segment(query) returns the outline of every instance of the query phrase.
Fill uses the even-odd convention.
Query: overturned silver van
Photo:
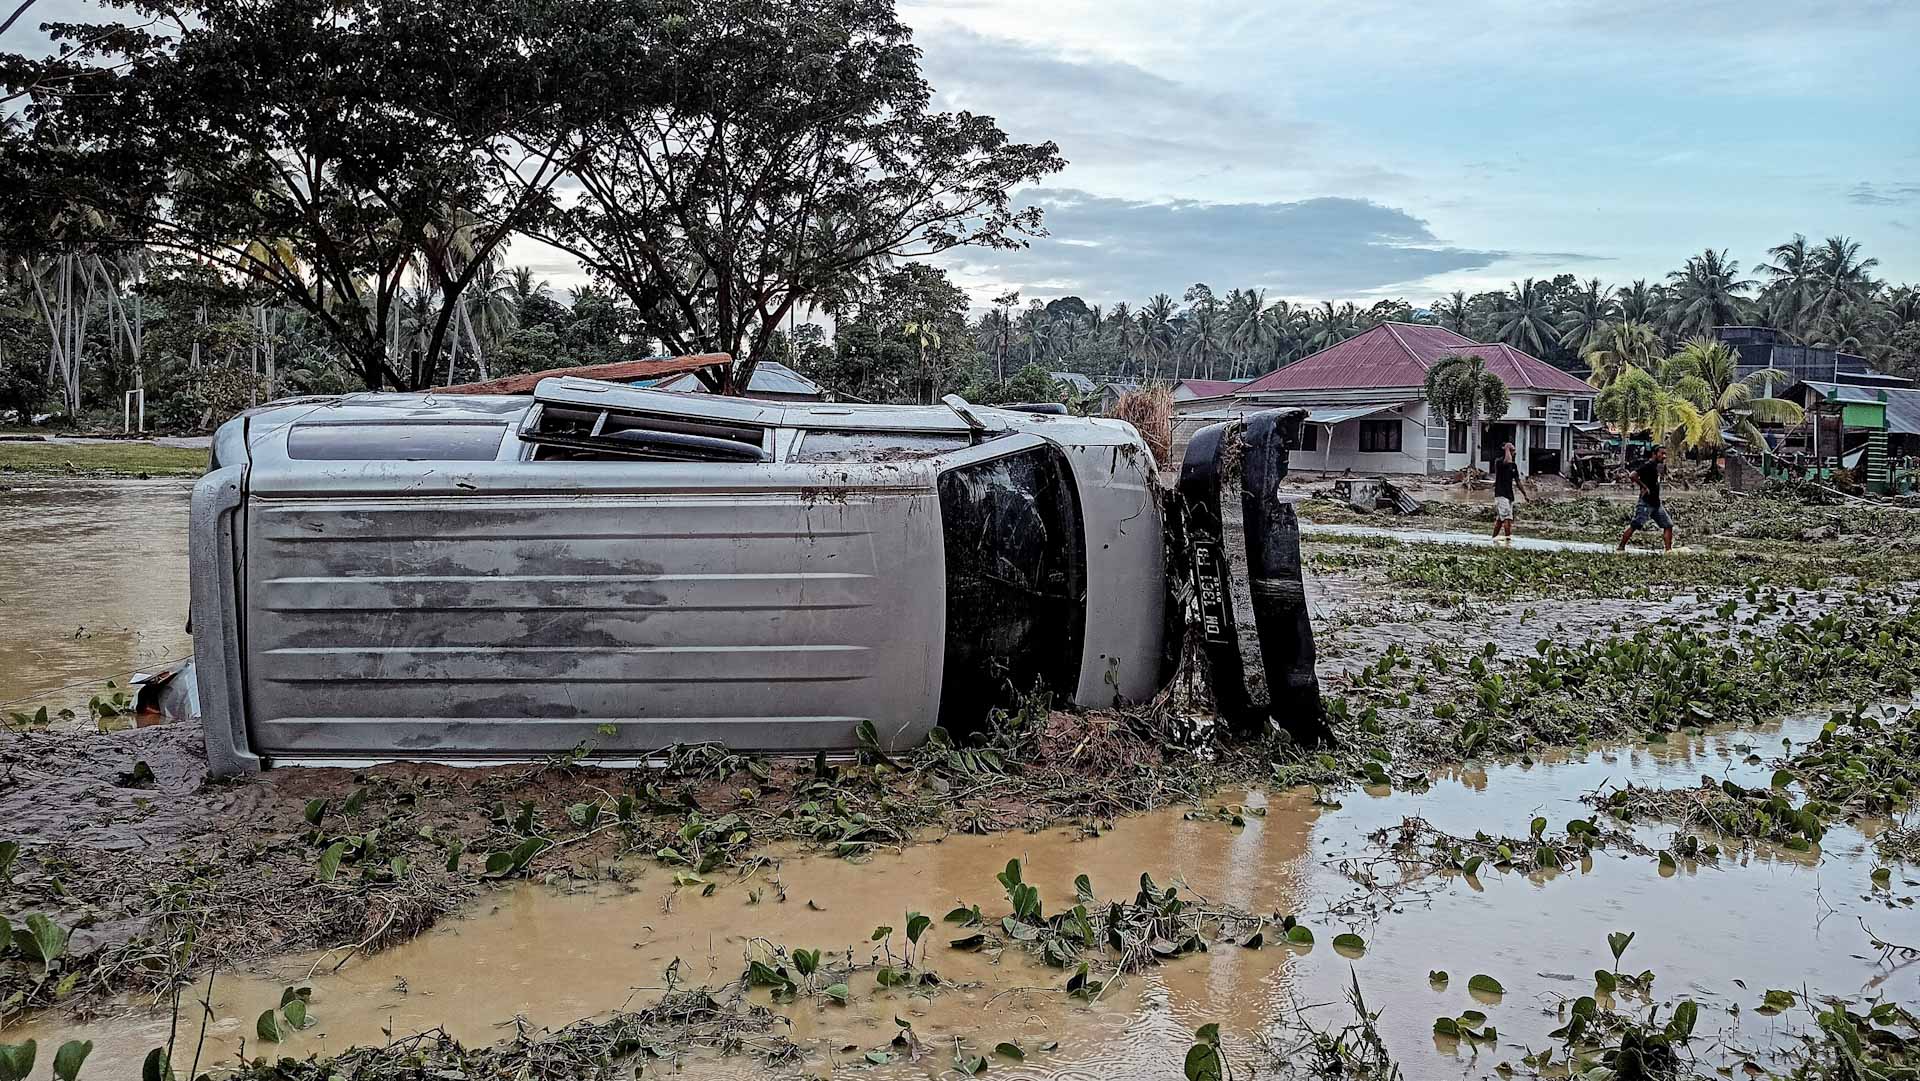
[[[576,378],[547,378],[528,396],[369,394],[280,402],[232,420],[216,433],[212,468],[194,489],[190,544],[197,687],[212,772],[223,775],[289,763],[349,764],[400,759],[471,762],[526,760],[587,745],[602,759],[638,758],[677,741],[719,741],[744,750],[852,749],[864,720],[889,750],[917,744],[936,724],[965,730],[1015,693],[1041,684],[1083,707],[1146,699],[1160,686],[1173,660],[1163,519],[1151,455],[1131,426],[1119,421],[991,408],[780,403],[659,392]]]

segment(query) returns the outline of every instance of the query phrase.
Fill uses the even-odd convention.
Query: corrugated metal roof
[[[823,397],[822,387],[779,361],[764,360],[757,363],[746,392],[749,396],[759,394],[804,397]],[[653,389],[680,392],[703,393],[707,387],[695,376],[690,374],[667,379],[651,384]]]
[[[1083,395],[1092,393],[1095,388],[1094,381],[1088,376],[1082,373],[1063,371],[1055,371],[1047,373],[1054,382],[1067,385],[1077,393]]]
[[[1594,388],[1573,376],[1508,345],[1479,343],[1445,328],[1431,325],[1387,322],[1278,370],[1244,387],[1241,393],[1327,389],[1355,389],[1417,387],[1424,384],[1427,370],[1441,358],[1454,353],[1481,356],[1490,372],[1500,378],[1509,388],[1571,394],[1595,395]]]
[[[1251,380],[1196,379],[1190,378],[1181,380],[1180,389],[1186,389],[1192,398],[1203,398],[1223,396],[1244,388],[1250,384]]]
[[[551,369],[479,382],[435,388],[435,393],[464,394],[528,394],[545,378],[572,377],[610,381],[642,383],[666,377],[684,378],[698,386],[698,377],[692,373],[700,369],[719,366],[732,362],[729,354],[717,353],[655,358],[604,364]]]
[[[1887,430],[1894,434],[1920,435],[1920,389],[1885,388],[1817,381],[1806,381],[1802,384],[1812,389],[1824,399],[1845,402],[1884,403],[1886,407]]]

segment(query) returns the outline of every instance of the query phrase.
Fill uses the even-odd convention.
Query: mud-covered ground
[[[1182,970],[1327,994],[1317,1014],[1274,992],[1224,1039],[1241,1072],[1381,1076],[1551,1074],[1567,1056],[1712,1076],[1717,1068],[1851,1078],[1907,1061],[1917,994],[1909,919],[1916,850],[1907,805],[1920,775],[1920,731],[1908,713],[1920,667],[1914,514],[1725,495],[1675,496],[1688,553],[1631,556],[1315,534],[1306,544],[1316,636],[1338,747],[1217,746],[1191,723],[1205,703],[1189,684],[1153,708],[1084,717],[1030,707],[1003,715],[980,741],[941,742],[900,760],[764,761],[712,747],[676,748],[660,770],[608,774],[579,759],[484,771],[397,765],[359,771],[288,769],[234,784],[208,784],[189,727],[0,734],[0,909],[20,940],[0,957],[0,1046],[17,1030],[42,1036],[40,1077],[62,1032],[128,1032],[110,1061],[123,1068],[144,1035],[161,1047],[181,1028],[151,1018],[242,1010],[246,1024],[224,1034],[223,1070],[265,1046],[243,993],[202,994],[206,978],[272,980],[347,978],[436,926],[441,936],[521,895],[643,898],[658,911],[733,898],[698,925],[710,942],[697,967],[679,939],[674,978],[635,974],[621,999],[578,997],[576,1017],[548,1014],[504,1032],[450,999],[402,1013],[458,1028],[312,1066],[261,1064],[252,1077],[403,1077],[425,1064],[450,1076],[582,1077],[610,1062],[698,1065],[714,1076],[908,1069],[908,1075],[1152,1076],[1167,1045],[1182,1051],[1205,1022],[1179,991]],[[1759,904],[1866,905],[1847,941],[1821,930],[1818,948],[1884,965],[1853,986],[1756,987],[1747,1008],[1777,1008],[1764,1039],[1748,1027],[1707,1047],[1680,1004],[1736,992],[1744,959],[1701,967],[1680,985],[1603,954],[1603,977],[1551,979],[1522,1017],[1475,993],[1428,1044],[1407,1035],[1434,1025],[1427,1005],[1377,968],[1427,972],[1461,952],[1395,929],[1409,906],[1440,906],[1470,921],[1480,876],[1572,874],[1605,892],[1617,860],[1719,884],[1716,905],[1751,889]],[[863,901],[860,867],[914,876],[912,854],[945,838],[979,838],[976,863],[998,865],[1061,831],[1105,871],[1075,917],[1060,861],[1048,861],[1045,913],[1026,913],[1006,882],[948,897],[900,888],[936,920],[956,901],[982,910],[920,936],[1034,955],[1033,970],[942,963],[974,1005],[942,1015],[942,1045],[873,1007],[836,1015],[875,987],[939,1000],[913,963],[795,958],[789,945],[801,911],[899,928],[871,941],[910,955],[908,915]],[[1110,1013],[1119,1033],[1154,1028],[1154,1048],[1120,1043],[1079,1066],[1043,1064],[1047,1032],[1021,1035],[1013,1056],[965,1035],[972,1019],[1023,986],[1062,1029]],[[1291,917],[1314,912],[1326,950],[1334,918],[1365,933],[1376,968],[1352,966],[1366,1008],[1339,1003],[1344,983],[1313,967],[1231,977],[1218,967],[1256,938],[1285,942]],[[1617,757],[1837,708],[1786,736],[1715,736],[1716,778],[1654,768],[1582,799]],[[1251,824],[1305,852],[1338,842],[1316,887],[1235,884]],[[1521,512],[1523,534],[1608,540],[1624,509],[1590,496]],[[1764,851],[1817,869],[1774,894],[1729,869],[1736,854]],[[1193,909],[1128,877],[1171,865],[1208,887]],[[1461,531],[1480,513],[1466,502],[1413,519],[1368,514],[1366,525]],[[1446,816],[1422,801],[1477,774],[1507,778]],[[1218,830],[1220,847],[1134,823],[1141,813]],[[269,1010],[292,1045],[308,1006]],[[1362,519],[1316,499],[1302,516],[1322,523]],[[1569,764],[1543,788],[1522,783],[1536,761]],[[1523,1048],[1490,1032],[1489,1014],[1532,1034]],[[1493,923],[1459,931],[1524,954]],[[309,1046],[327,1057],[378,1032],[342,1027],[359,1037]],[[561,964],[538,974],[531,993],[570,982]],[[710,943],[731,934],[762,967]],[[1803,961],[1808,976],[1850,977],[1851,970]],[[837,923],[812,945],[845,948]],[[818,882],[804,907],[787,883]],[[1592,925],[1573,937],[1640,930]],[[1356,821],[1357,799],[1384,813]],[[594,950],[570,965],[613,963]],[[1849,997],[1839,1015],[1820,993]]]

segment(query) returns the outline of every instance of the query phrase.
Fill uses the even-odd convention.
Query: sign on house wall
[[[1549,428],[1561,428],[1571,425],[1573,421],[1573,406],[1572,399],[1568,397],[1548,397],[1546,400],[1544,421]]]

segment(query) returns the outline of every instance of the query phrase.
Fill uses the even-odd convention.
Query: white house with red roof
[[[1478,356],[1509,388],[1510,406],[1506,415],[1484,421],[1480,444],[1483,460],[1494,458],[1504,443],[1512,440],[1523,472],[1566,472],[1571,465],[1574,426],[1590,423],[1596,390],[1586,382],[1510,346],[1478,343],[1447,328],[1389,321],[1237,388],[1218,408],[1181,412],[1176,432],[1177,443],[1205,424],[1258,409],[1297,407],[1309,410],[1309,423],[1303,430],[1303,446],[1291,456],[1293,469],[1399,474],[1440,473],[1461,469],[1468,463],[1466,427],[1431,415],[1423,394],[1426,372],[1441,359],[1452,354]]]

